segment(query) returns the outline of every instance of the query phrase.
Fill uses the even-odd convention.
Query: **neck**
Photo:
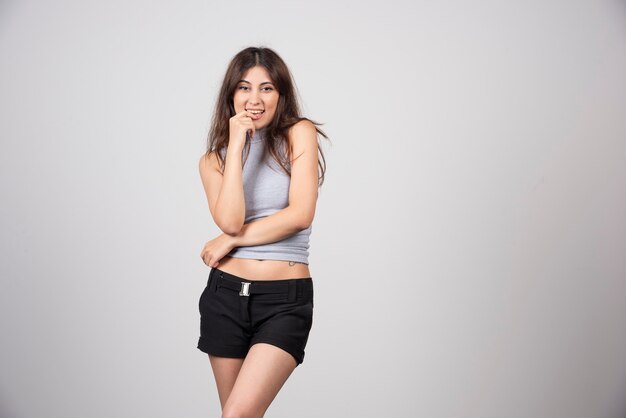
[[[259,140],[264,138],[265,136],[266,131],[266,127],[261,128],[257,129],[256,128],[254,135],[251,139],[252,140]]]

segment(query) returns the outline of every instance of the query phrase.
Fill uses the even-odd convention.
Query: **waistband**
[[[217,268],[213,268],[210,275],[213,279],[217,280],[217,285],[239,291],[240,296],[248,296],[252,294],[286,294],[295,295],[299,297],[305,294],[310,294],[313,290],[313,282],[312,277],[276,280],[253,280],[244,278],[228,273]]]

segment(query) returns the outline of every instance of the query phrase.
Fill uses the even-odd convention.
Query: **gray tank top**
[[[270,215],[288,206],[288,197],[290,178],[269,153],[263,163],[262,159],[265,145],[265,128],[255,131],[254,135],[250,140],[250,149],[248,154],[244,152],[245,162],[242,173],[245,204],[245,223],[253,222],[259,219]],[[252,246],[236,247],[226,255],[236,258],[244,258],[292,261],[308,264],[309,246],[309,240],[312,229],[312,225],[307,228],[276,242]],[[225,148],[221,154],[225,159]]]

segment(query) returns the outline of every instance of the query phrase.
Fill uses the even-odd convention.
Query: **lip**
[[[252,114],[250,117],[253,119],[251,120],[255,120],[255,121],[260,119],[264,116],[265,112],[264,110],[262,113],[258,114]],[[253,109],[247,109],[250,110],[255,110]]]

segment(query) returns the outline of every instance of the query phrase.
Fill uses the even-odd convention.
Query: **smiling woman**
[[[279,95],[270,80],[269,74],[265,68],[261,66],[255,66],[248,70],[244,79],[241,80],[236,90],[233,100],[235,109],[235,113],[240,113],[242,109],[251,113],[250,117],[256,121],[260,120],[264,117],[264,122],[272,119],[276,111]]]
[[[235,105],[235,112],[239,113],[238,109],[241,109],[242,105],[248,106],[244,109],[251,113],[252,120],[260,120],[265,113],[265,120],[273,118],[276,111],[276,105],[278,102],[278,93],[269,79],[269,75],[265,69],[259,65],[248,70],[246,77],[253,81],[242,80],[237,87],[233,101]],[[261,98],[265,107],[257,107]]]
[[[238,53],[229,64],[217,101],[206,151],[200,159],[199,170],[212,219],[223,233],[205,243],[200,256],[211,269],[207,285],[199,299],[201,319],[198,349],[208,354],[218,388],[223,416],[262,416],[292,371],[303,362],[305,348],[313,320],[313,280],[309,268],[309,242],[319,189],[324,180],[325,167],[324,156],[318,144],[318,135],[328,138],[312,120],[301,116],[291,75],[284,61],[271,49],[250,47]]]

